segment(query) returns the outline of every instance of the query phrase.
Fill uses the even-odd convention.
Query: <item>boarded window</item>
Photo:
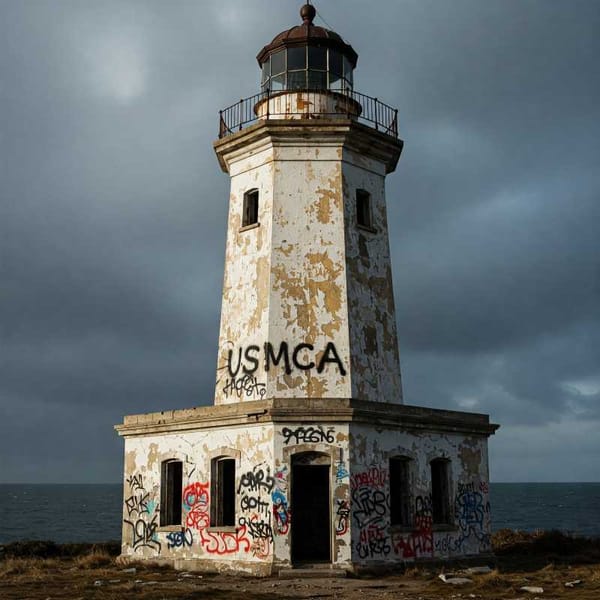
[[[368,228],[372,228],[372,220],[371,197],[367,191],[360,189],[356,190],[356,201],[357,223],[360,226]]]
[[[160,526],[181,525],[182,515],[182,462],[177,460],[168,460],[161,463],[161,497],[160,520]]]
[[[259,194],[258,190],[254,189],[249,191],[244,194],[242,225],[244,227],[258,223],[258,206]]]
[[[213,459],[211,466],[211,526],[235,526],[235,459],[224,457]]]
[[[440,525],[451,524],[450,497],[449,473],[450,471],[450,461],[443,459],[435,459],[430,462],[431,468],[431,487],[432,509],[433,525]]]
[[[411,516],[411,506],[410,467],[410,459],[403,457],[395,457],[390,459],[389,464],[390,498],[390,519],[391,525],[404,526],[410,526],[412,521]]]

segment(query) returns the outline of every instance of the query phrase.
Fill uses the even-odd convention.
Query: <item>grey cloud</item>
[[[213,398],[229,180],[217,165],[211,145],[217,131],[218,110],[258,90],[257,51],[275,35],[298,21],[296,6],[267,1],[196,2],[47,0],[33,3],[7,1],[0,6],[0,137],[0,268],[2,272],[0,372],[0,478],[6,481],[118,481],[122,446],[111,428],[124,414],[206,404]],[[598,74],[600,12],[597,3],[479,2],[365,2],[330,0],[316,4],[323,15],[360,53],[356,89],[398,107],[405,148],[397,173],[388,178],[388,210],[406,402],[487,412],[504,425],[491,445],[492,474],[499,479],[531,478],[525,466],[510,469],[519,452],[528,452],[537,479],[598,477],[591,467],[586,471],[548,442],[550,434],[596,457],[600,451],[598,439],[577,440],[577,423],[598,422],[597,392],[582,393],[576,383],[600,377],[600,261],[598,252],[600,119]]]

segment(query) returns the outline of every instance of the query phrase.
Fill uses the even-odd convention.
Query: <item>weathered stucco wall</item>
[[[251,563],[268,559],[272,554],[271,518],[272,508],[270,496],[273,478],[273,427],[264,426],[212,429],[208,431],[126,438],[125,453],[122,556],[161,560],[208,559],[218,565],[236,560],[238,568],[251,569]],[[236,530],[222,531],[210,528],[210,493],[211,459],[223,455],[230,455],[236,459]],[[177,459],[183,462],[182,507],[182,527],[160,527],[160,508],[161,462],[170,459]]]
[[[357,563],[407,561],[450,558],[491,552],[490,539],[491,532],[487,446],[487,438],[466,436],[458,434],[426,433],[416,434],[394,430],[382,431],[375,435],[372,429],[354,424],[351,428],[351,449],[352,539],[353,561]],[[410,458],[412,525],[409,529],[390,525],[389,459],[395,456]],[[449,492],[452,525],[448,526],[434,526],[432,520],[431,479],[430,461],[437,458],[450,460],[450,488]]]
[[[238,134],[239,140],[228,140],[216,150],[231,175],[231,188],[215,404],[279,397],[318,398],[356,398],[380,402],[402,402],[384,191],[387,153],[371,158],[349,149],[349,127],[338,125],[340,132],[313,124],[279,129],[276,135],[265,134],[260,128]],[[374,231],[359,230],[356,223],[356,191],[360,187],[372,195]],[[244,192],[259,189],[259,224],[253,228],[241,228]],[[378,133],[360,130],[363,144]]]
[[[126,438],[124,488],[122,556],[136,559],[147,559],[172,562],[180,568],[220,569],[231,568],[255,574],[268,574],[274,569],[291,565],[294,528],[294,502],[312,492],[294,487],[294,465],[317,456],[318,462],[329,466],[328,520],[315,543],[331,547],[331,562],[338,567],[350,569],[362,565],[460,557],[489,552],[490,518],[488,490],[487,443],[486,437],[451,433],[413,432],[354,423],[326,421],[309,423],[305,422],[271,423]],[[210,528],[211,485],[211,459],[225,455],[236,458],[235,528]],[[389,459],[398,455],[411,459],[410,493],[413,512],[411,528],[390,525]],[[182,526],[160,527],[161,484],[161,462],[172,459],[183,461]],[[430,460],[442,457],[450,461],[453,524],[438,528],[432,524]]]
[[[385,165],[380,161],[375,160],[347,149],[344,153],[343,182],[345,213],[345,246],[347,270],[349,336],[352,349],[352,397],[372,401],[395,403],[402,403],[402,393],[389,244],[385,195]],[[357,226],[356,193],[358,189],[367,191],[371,196],[372,230]]]

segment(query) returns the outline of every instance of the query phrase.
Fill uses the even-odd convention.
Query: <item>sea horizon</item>
[[[29,540],[51,540],[58,543],[101,542],[120,539],[122,530],[123,492],[122,483],[39,483],[0,484],[0,513],[4,518],[0,520],[0,544]],[[508,529],[528,531],[543,530],[557,530],[574,535],[600,538],[600,482],[490,482],[490,495],[492,530]]]

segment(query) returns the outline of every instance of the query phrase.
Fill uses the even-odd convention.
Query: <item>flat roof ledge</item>
[[[315,422],[329,423],[334,422],[362,423],[376,426],[418,431],[437,431],[484,436],[492,435],[500,426],[490,423],[488,415],[430,408],[410,405],[370,402],[352,399],[328,398],[311,399],[283,398],[201,407],[125,416],[123,423],[115,426],[118,434],[125,437],[233,426],[245,426],[258,423]]]

